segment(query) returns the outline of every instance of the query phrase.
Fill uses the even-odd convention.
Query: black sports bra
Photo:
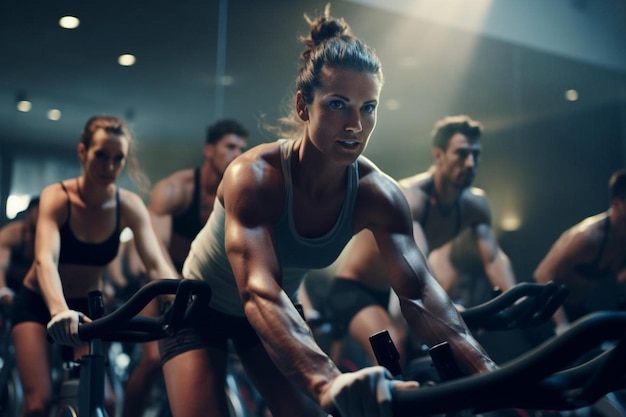
[[[200,214],[199,210],[200,206],[200,169],[196,168],[194,172],[194,188],[192,201],[187,210],[179,216],[173,216],[172,221],[172,228],[173,232],[188,239],[194,239],[205,224],[200,220]]]
[[[600,264],[607,245],[610,232],[610,220],[608,215],[604,220],[604,236],[599,250],[594,260],[590,262],[578,264],[574,268],[575,272],[587,279],[594,280],[608,277],[613,272],[609,266],[600,270]]]
[[[432,196],[434,189],[434,179],[432,176],[426,185],[424,191],[426,192],[428,201],[426,205],[421,219],[419,222],[425,232],[431,204],[430,205],[430,200]],[[454,236],[456,236],[460,233],[462,224],[461,213],[461,209],[460,198],[457,198],[455,203],[456,219],[456,227],[454,232]]]
[[[71,205],[68,191],[61,181],[61,186],[68,196],[67,206],[68,210],[67,220],[60,229],[60,247],[59,264],[87,265],[92,266],[105,266],[117,256],[120,242],[119,236],[121,231],[120,228],[120,210],[119,189],[116,190],[116,225],[112,234],[105,241],[97,243],[84,242],[77,239],[70,226]]]

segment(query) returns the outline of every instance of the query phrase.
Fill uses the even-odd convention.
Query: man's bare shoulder
[[[189,183],[194,181],[195,168],[188,168],[186,169],[182,169],[174,172],[168,176],[159,181],[157,185],[161,183],[171,185],[181,184],[181,185]]]
[[[605,228],[604,224],[606,217],[606,213],[602,213],[588,217],[571,227],[562,234],[571,239],[576,239],[592,245],[603,241]]]
[[[403,189],[407,191],[415,190],[416,191],[420,191],[424,189],[425,184],[429,182],[432,177],[432,173],[428,171],[425,171],[412,176],[400,179],[398,182]]]

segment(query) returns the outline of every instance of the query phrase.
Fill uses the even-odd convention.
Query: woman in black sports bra
[[[57,343],[75,347],[75,357],[86,353],[86,345],[81,342],[77,334],[79,320],[90,320],[86,315],[86,298],[89,291],[103,288],[102,271],[118,252],[120,231],[127,227],[132,229],[140,256],[150,279],[177,277],[176,272],[160,254],[160,248],[152,227],[146,206],[136,193],[118,187],[116,183],[127,162],[132,176],[141,189],[142,175],[137,169],[133,157],[133,137],[122,119],[105,116],[94,116],[87,122],[78,145],[78,155],[82,168],[82,175],[49,185],[42,190],[35,240],[35,259],[14,302],[12,334],[15,346],[17,364],[24,389],[24,416],[47,416],[52,398],[49,361],[49,344],[46,340],[47,329]],[[109,401],[106,407],[111,411],[114,404]]]

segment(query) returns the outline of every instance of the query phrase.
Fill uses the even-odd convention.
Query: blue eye
[[[376,105],[372,104],[368,104],[364,106],[363,105],[362,110],[368,113],[372,113],[375,111],[376,107]]]
[[[341,109],[345,108],[345,104],[341,101],[339,100],[332,100],[329,104],[330,107],[334,109]]]

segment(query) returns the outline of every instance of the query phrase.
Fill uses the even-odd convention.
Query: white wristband
[[[5,297],[8,296],[13,297],[14,295],[14,291],[8,287],[3,287],[1,288],[0,289],[0,299]]]

